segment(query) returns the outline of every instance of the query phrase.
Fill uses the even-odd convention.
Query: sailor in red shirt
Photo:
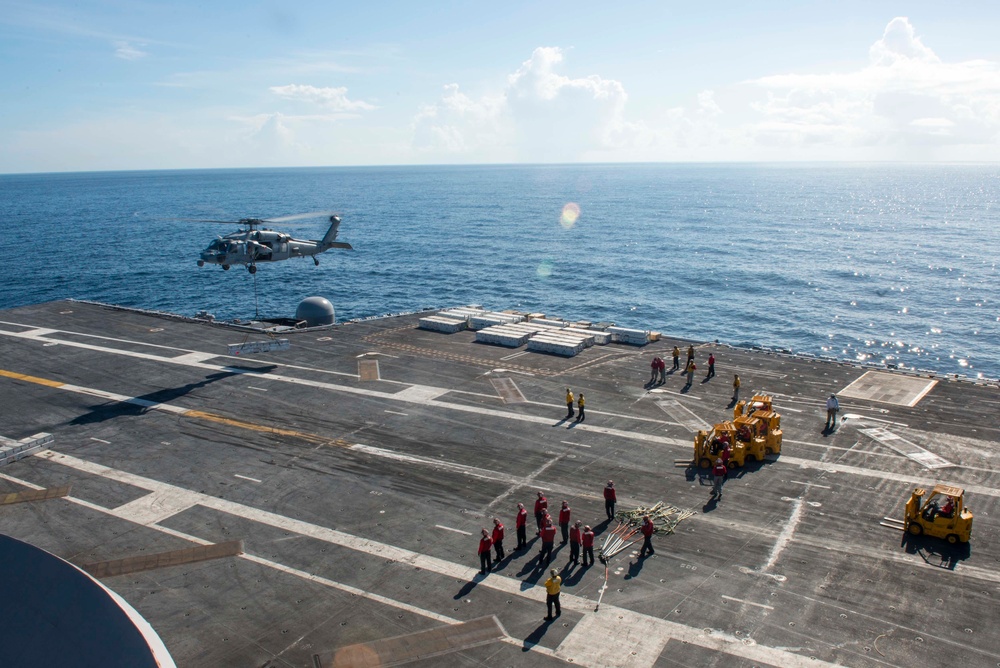
[[[654,550],[651,541],[651,537],[654,532],[654,526],[648,515],[644,515],[640,529],[644,539],[643,544],[639,554],[640,559],[646,556],[647,550],[649,555],[654,555]]]
[[[562,539],[561,544],[566,544],[568,540],[568,535],[571,511],[570,507],[568,505],[568,501],[564,500],[561,507],[558,520],[560,526]]]
[[[534,512],[538,533],[535,534],[538,536],[543,526],[544,514],[548,506],[548,503],[546,498],[541,491],[537,492],[537,496],[534,507]]]
[[[613,481],[609,480],[606,487],[604,489],[604,495],[607,518],[610,520],[614,519],[615,507],[617,499],[616,492]]]
[[[556,528],[549,519],[539,534],[541,534],[542,546],[538,563],[539,567],[543,566],[547,566],[551,563],[552,553],[556,532]],[[545,560],[543,565],[543,559]]]
[[[583,558],[583,566],[588,566],[588,555],[589,557],[589,565],[594,565],[594,558],[593,547],[595,538],[595,534],[589,525],[584,527],[582,536]]]
[[[722,489],[727,473],[727,468],[720,457],[718,458],[712,472],[714,477],[713,484],[713,491],[712,496],[717,498],[717,500],[721,500],[722,496]]]
[[[526,549],[526,519],[528,514],[522,502],[517,504],[518,510],[515,522],[516,526],[517,540],[516,550]]]
[[[492,568],[491,550],[492,544],[492,540],[488,531],[484,527],[481,530],[481,538],[478,550],[481,563],[481,574],[486,575]]]
[[[492,540],[496,555],[496,563],[499,568],[500,561],[505,557],[505,552],[503,547],[503,543],[505,532],[505,528],[498,518],[494,517],[493,519],[494,525],[492,532]]]
[[[569,563],[576,565],[579,563],[579,559],[582,536],[581,521],[576,521],[573,527],[569,529],[570,553]]]

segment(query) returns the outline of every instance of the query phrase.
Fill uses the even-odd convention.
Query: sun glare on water
[[[570,202],[563,206],[560,218],[560,223],[565,229],[569,229],[573,227],[577,221],[580,215],[580,208],[578,204]]]

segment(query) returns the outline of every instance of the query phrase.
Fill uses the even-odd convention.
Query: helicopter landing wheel
[[[228,271],[230,269],[230,265],[225,264],[221,265],[221,266],[224,271]]]
[[[319,265],[319,260],[314,255],[313,257],[314,265],[317,266]]]
[[[258,268],[254,265],[248,265],[248,270],[251,275],[256,273]]]

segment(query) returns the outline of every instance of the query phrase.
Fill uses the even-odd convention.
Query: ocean
[[[291,317],[302,298],[319,295],[333,302],[339,320],[474,303],[662,331],[666,336],[765,348],[982,378],[1000,378],[1000,165],[777,165],[629,164],[314,168],[118,172],[0,176],[0,232],[9,249],[0,269],[6,308],[68,297],[189,315],[205,309],[219,318]],[[339,238],[356,249],[327,251],[316,267],[309,258],[264,265],[254,277],[243,268],[196,267],[199,252],[215,237],[238,228],[182,220],[192,218],[272,217],[324,209],[338,210],[343,220]],[[272,226],[300,238],[321,238],[327,226],[319,219]]]

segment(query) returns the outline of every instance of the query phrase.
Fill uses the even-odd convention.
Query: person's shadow
[[[713,511],[717,508],[718,504],[718,497],[713,495],[709,500],[703,507],[703,513],[708,513]]]
[[[474,590],[480,581],[481,582],[487,576],[481,573],[477,573],[474,578],[465,584],[453,598],[456,600],[460,600],[466,596]]]
[[[633,579],[638,576],[641,571],[646,557],[640,557],[635,561],[629,563],[629,568],[627,573],[624,578],[626,580]]]
[[[522,651],[525,652],[531,651],[534,647],[540,643],[550,626],[555,620],[546,620],[529,634],[524,640]]]

